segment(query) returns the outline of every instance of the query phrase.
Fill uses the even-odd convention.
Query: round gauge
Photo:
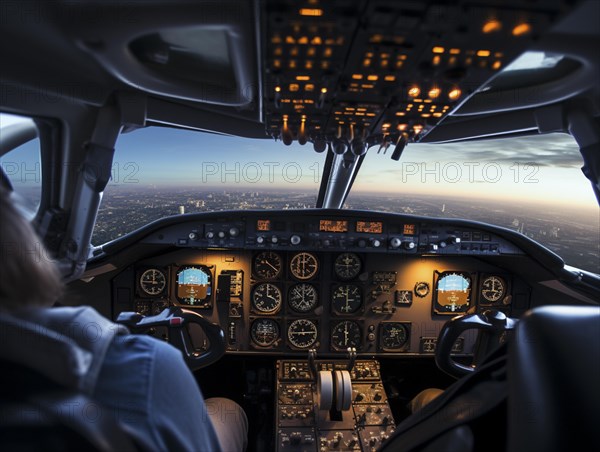
[[[300,313],[305,313],[311,311],[316,305],[318,301],[318,294],[315,286],[307,283],[301,283],[295,285],[290,288],[288,299],[288,303],[293,310]]]
[[[417,282],[415,285],[414,289],[415,295],[422,298],[428,295],[430,291],[429,283],[425,282]]]
[[[481,295],[484,300],[490,303],[494,303],[499,301],[503,299],[506,293],[506,285],[505,281],[501,278],[497,276],[487,276],[483,281],[481,287]]]
[[[256,255],[254,259],[253,268],[254,274],[261,279],[274,279],[279,276],[283,267],[282,260],[279,254],[271,251],[265,251]]]
[[[334,291],[332,297],[332,305],[335,311],[344,314],[354,313],[361,307],[362,301],[362,296],[360,288],[357,285],[345,284],[337,287]]]
[[[280,309],[282,302],[282,294],[280,289],[276,285],[269,283],[261,283],[254,287],[252,295],[252,306],[255,310],[264,314],[272,314],[276,312]]]
[[[311,320],[303,319],[297,319],[290,323],[288,329],[288,341],[294,346],[298,348],[307,348],[313,345],[316,341],[318,336],[317,324]]]
[[[272,345],[279,339],[280,333],[280,329],[278,323],[271,319],[257,319],[252,324],[250,333],[252,341],[258,346],[265,347]]]
[[[409,336],[406,325],[399,322],[382,322],[380,325],[380,348],[385,349],[396,350],[402,348],[407,343]]]
[[[318,261],[316,256],[310,253],[306,252],[296,254],[291,260],[290,263],[290,269],[293,276],[298,279],[303,280],[307,280],[313,278],[316,274],[318,270],[319,266]]]
[[[362,340],[362,334],[360,326],[355,321],[342,321],[334,326],[331,333],[331,345],[337,349],[345,350],[349,347],[360,348]]]
[[[435,311],[439,313],[449,313],[466,312],[470,306],[471,278],[466,273],[450,272],[446,272],[441,274],[437,282],[436,289],[436,294]]]
[[[335,261],[334,266],[334,270],[336,275],[339,279],[346,280],[350,280],[356,277],[360,272],[362,268],[362,264],[359,256],[353,253],[343,253],[338,256]]]
[[[140,287],[144,293],[151,296],[155,296],[163,292],[166,286],[166,279],[165,274],[161,271],[157,269],[152,268],[144,271],[141,275],[139,281]]]

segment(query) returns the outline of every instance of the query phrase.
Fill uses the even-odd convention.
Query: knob
[[[279,240],[277,236],[272,236],[271,238],[271,242],[274,244],[278,243]]]
[[[411,241],[408,241],[404,242],[404,248],[408,250],[411,250],[415,248],[415,243]]]
[[[297,235],[292,235],[290,239],[291,244],[294,245],[299,245],[301,242],[301,237]]]
[[[297,400],[298,399],[300,398],[300,391],[297,389],[295,389],[293,393],[293,398]]]
[[[371,447],[375,446],[377,442],[377,438],[373,437],[371,439],[370,437],[369,444]]]
[[[214,238],[214,232],[210,231],[205,234],[205,235],[207,239],[210,239]]]
[[[357,440],[354,438],[352,439],[345,444],[350,448],[355,448],[353,447],[357,444]]]
[[[330,240],[326,239],[322,241],[323,246],[327,247],[330,246]]]
[[[358,245],[361,249],[362,248],[366,247],[367,241],[363,239],[359,239],[358,241]]]
[[[430,250],[433,251],[437,251],[438,249],[438,245],[436,244],[430,244]]]
[[[239,230],[237,227],[233,227],[229,229],[229,235],[232,237],[236,237],[238,236],[240,231]]]
[[[441,248],[445,248],[447,245],[448,244],[444,241],[442,241],[439,243],[439,247]]]
[[[188,236],[190,240],[191,240],[195,241],[198,240],[198,235],[194,232],[190,232]]]
[[[356,395],[355,401],[359,402],[363,400],[364,400],[365,396],[365,394],[364,393],[360,393]]]
[[[398,237],[394,237],[392,238],[391,238],[389,243],[391,248],[396,249],[400,247],[401,245],[401,241]]]
[[[301,433],[297,432],[294,432],[290,434],[290,439],[291,443],[295,445],[299,445],[301,441]]]
[[[372,247],[373,247],[377,248],[381,246],[381,241],[377,239],[372,239],[371,242]]]
[[[375,392],[374,399],[376,401],[378,401],[382,399],[382,397],[381,393],[377,392],[376,394]]]
[[[220,238],[224,238],[225,236],[225,232],[223,231],[219,231],[218,233],[218,237]]]
[[[264,242],[265,240],[263,236],[259,236],[256,238],[256,242],[259,244],[265,243]]]

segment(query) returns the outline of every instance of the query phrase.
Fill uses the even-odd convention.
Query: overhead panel
[[[312,142],[318,151],[323,151],[329,142],[338,154],[343,151],[361,156],[368,147],[378,144],[385,147],[403,142],[418,141],[526,49],[573,3],[561,0],[534,0],[526,2],[493,0],[420,1],[341,1],[267,1],[267,20],[264,103],[267,133],[289,145],[294,139],[301,143]]]

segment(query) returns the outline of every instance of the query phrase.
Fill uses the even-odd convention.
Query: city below
[[[537,241],[562,257],[567,264],[600,274],[600,219],[591,212],[568,211],[543,207],[521,206],[505,202],[419,195],[395,195],[351,194],[343,208],[410,214],[431,217],[459,218],[483,222],[515,230]],[[160,218],[186,213],[234,210],[293,209],[306,209],[315,206],[316,194],[285,192],[227,191],[189,189],[125,187],[111,186],[106,190],[98,215],[92,242],[96,245],[115,239]]]

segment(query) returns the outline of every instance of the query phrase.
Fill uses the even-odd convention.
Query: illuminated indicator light
[[[426,103],[430,103],[433,101],[430,99],[425,99],[424,102]]]
[[[334,45],[336,44],[335,39],[331,38],[327,38],[325,41],[325,44],[328,45]]]
[[[400,59],[404,61],[405,60],[407,59],[407,55],[403,54],[399,56]]]
[[[322,69],[328,69],[329,67],[329,61],[322,61],[321,64]]]
[[[345,107],[345,110],[350,111],[355,111],[355,108],[353,107]]]
[[[360,86],[364,89],[370,89],[374,88],[374,85],[372,84],[363,84]]]
[[[274,44],[279,44],[283,41],[282,40],[281,36],[277,35],[276,35],[272,37],[271,42]]]
[[[294,60],[290,60],[289,64],[289,68],[291,69],[295,69],[296,67],[296,61]]]
[[[322,43],[322,39],[318,36],[316,36],[312,38],[311,43],[313,45],[321,45]]]
[[[444,47],[438,46],[434,47],[433,46],[432,52],[437,54],[441,54],[445,52],[445,51]]]
[[[344,38],[343,36],[339,36],[336,40],[335,43],[338,45],[342,45],[344,42]]]
[[[299,89],[299,84],[296,84],[294,83],[289,85],[289,91],[292,92],[297,92]]]
[[[418,134],[423,130],[423,126],[419,124],[417,124],[413,126],[413,131],[417,134]]]
[[[428,91],[428,96],[433,99],[438,98],[441,93],[441,89],[436,87],[433,88]]]
[[[430,111],[432,112],[436,110],[437,109],[437,105],[433,105],[430,107]]]
[[[308,44],[308,37],[304,36],[298,39],[298,44],[304,45]]]
[[[358,111],[363,111],[363,112],[367,110],[366,108],[362,107],[360,108],[355,109]]]
[[[393,75],[386,75],[384,79],[385,79],[385,81],[391,82],[395,81],[395,78],[397,78]]]
[[[364,77],[363,76],[362,74],[353,74],[352,77],[352,79],[356,80],[360,80]]]
[[[391,123],[386,123],[382,124],[382,129],[387,129],[391,127]]]
[[[374,117],[377,115],[374,113],[366,113],[366,116],[369,117]]]
[[[513,36],[521,36],[527,34],[531,32],[531,26],[527,23],[523,23],[514,27],[512,31]]]
[[[453,56],[448,60],[448,64],[451,65],[455,65],[457,61],[457,57]]]
[[[435,66],[439,65],[441,61],[441,57],[439,55],[435,55],[432,60],[432,64]]]
[[[473,58],[469,57],[465,60],[465,64],[467,65],[471,65],[472,63],[472,59]]]
[[[369,67],[371,64],[371,59],[369,58],[365,58],[363,61],[363,66],[365,67]]]
[[[311,92],[314,91],[314,84],[306,84],[305,87],[305,91]]]
[[[416,103],[420,103],[424,101],[421,99],[416,98],[415,100],[414,98],[414,102]]]
[[[460,54],[461,50],[457,48],[453,48],[449,50],[449,53],[452,55],[456,55]]]
[[[331,57],[332,53],[332,48],[330,47],[326,47],[323,53],[324,57]]]
[[[325,94],[327,93],[327,89],[328,88],[324,87],[321,89],[321,93]]]
[[[422,116],[420,117],[427,118],[431,117],[431,114],[429,113],[424,113],[420,115]]]
[[[290,55],[293,56],[297,56],[298,54],[298,48],[296,47],[292,47],[294,48],[290,49]]]
[[[300,24],[295,24],[293,27],[294,34],[295,33],[299,33],[301,28]]]
[[[305,64],[305,69],[309,69],[309,70],[313,68],[313,64],[312,60],[307,60]]]
[[[273,66],[276,68],[280,68],[281,66],[281,61],[278,59],[277,59],[273,61]]]
[[[275,92],[279,92],[281,91],[281,87],[280,86],[276,86],[275,88]]]
[[[480,57],[489,57],[491,53],[489,50],[480,50],[478,51],[477,52],[477,56]]]
[[[409,104],[408,103],[407,108],[412,108],[413,106],[413,104]]]
[[[390,54],[388,53],[381,53],[380,56],[381,59],[388,59],[390,56]]]
[[[398,116],[402,117],[400,116],[404,116],[407,114],[404,112],[396,112],[396,114],[394,115]]]
[[[307,50],[307,56],[314,56],[316,54],[316,50],[315,47],[309,47]]]
[[[287,44],[294,44],[296,43],[294,38],[291,36],[286,36],[286,40],[285,40]]]
[[[502,58],[503,57],[503,53],[501,52],[496,52],[494,55],[494,57],[498,58]]]
[[[424,104],[423,104],[419,106],[418,110],[421,111],[424,109]]]
[[[409,124],[399,124],[398,127],[397,127],[399,131],[403,131],[407,129],[408,125]]]
[[[299,10],[299,14],[303,16],[322,16],[323,14],[323,10],[318,8],[302,8]]]
[[[355,115],[358,116],[363,116],[366,114],[363,112],[356,112]]]
[[[419,87],[417,86],[412,86],[408,91],[408,95],[411,97],[416,97],[420,95],[421,91]]]
[[[372,58],[374,56],[373,52],[366,52],[365,55],[365,57],[370,58]]]
[[[432,114],[434,115],[432,116],[437,117],[442,117],[443,115],[443,113],[439,112],[437,112]]]
[[[282,48],[279,46],[274,49],[274,55],[278,56],[282,55]]]
[[[366,78],[370,81],[376,81],[378,80],[378,76],[376,75],[370,75]]]
[[[380,34],[376,34],[371,37],[370,42],[375,43],[379,43],[383,40],[383,36]]]
[[[485,34],[487,34],[500,31],[502,28],[502,23],[496,19],[492,19],[487,22],[483,25],[482,32]]]
[[[301,75],[297,75],[299,76],[296,76],[296,80],[301,81],[306,81],[310,80],[310,76]]]
[[[397,61],[396,64],[396,68],[398,69],[402,67],[403,66],[403,62],[401,61]]]
[[[459,88],[453,88],[448,94],[449,99],[452,100],[456,100],[461,96],[462,92]]]
[[[381,65],[382,68],[387,68],[389,64],[389,60],[382,60],[380,65]]]
[[[496,70],[500,69],[502,65],[501,61],[495,61],[493,64],[492,68],[495,70]]]

